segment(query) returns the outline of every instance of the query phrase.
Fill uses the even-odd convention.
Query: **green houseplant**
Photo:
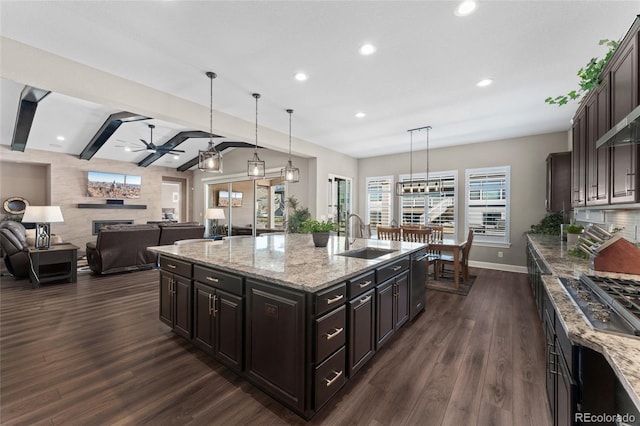
[[[316,247],[326,247],[329,237],[331,231],[335,231],[337,228],[337,224],[330,221],[320,221],[313,219],[309,218],[300,224],[300,232],[305,233],[311,233],[314,243]]]
[[[608,51],[603,58],[593,58],[583,67],[578,70],[577,75],[579,78],[579,88],[571,91],[565,95],[553,97],[548,97],[544,100],[548,104],[561,106],[566,104],[571,100],[576,100],[591,90],[598,86],[598,79],[600,74],[612,56],[620,42],[606,39],[599,40],[599,45],[608,47]]]
[[[568,247],[570,245],[575,246],[577,242],[579,235],[583,232],[584,228],[584,227],[580,225],[571,224],[566,227],[567,237],[567,243]]]
[[[300,233],[300,226],[303,222],[311,217],[309,210],[305,206],[304,208],[299,206],[299,202],[295,196],[291,196],[287,198],[286,203],[288,210],[288,216],[286,228],[289,233]]]

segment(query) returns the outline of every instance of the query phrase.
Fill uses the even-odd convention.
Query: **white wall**
[[[549,153],[567,151],[566,132],[557,133],[429,150],[430,172],[458,170],[457,202],[458,206],[458,238],[464,238],[464,222],[465,170],[471,168],[502,166],[511,166],[511,248],[483,247],[479,244],[474,243],[470,256],[471,261],[507,265],[499,268],[517,269],[526,265],[525,253],[526,241],[524,233],[545,216],[546,166],[546,158]],[[359,198],[357,212],[364,215],[366,211],[366,177],[394,175],[394,183],[400,174],[409,174],[410,153],[360,159],[357,185],[357,192],[363,195]],[[413,152],[413,171],[426,171],[427,150]],[[399,218],[399,201],[394,201],[395,218]],[[498,251],[503,251],[503,258],[498,257]]]

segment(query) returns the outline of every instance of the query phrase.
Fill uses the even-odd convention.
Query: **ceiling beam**
[[[29,86],[25,86],[21,93],[17,115],[11,146],[11,151],[17,151],[24,152],[37,108],[39,102],[52,92]]]
[[[210,133],[199,131],[184,131],[177,134],[165,143],[157,148],[163,147],[162,148],[163,153],[158,151],[149,155],[139,162],[137,166],[146,167],[148,166],[166,154],[172,149],[174,149],[186,140],[192,138],[209,138]],[[212,137],[219,138],[222,136],[212,134]]]
[[[79,159],[90,160],[123,123],[150,119],[150,117],[123,111],[117,113],[111,114],[91,140],[83,150],[79,156]]]
[[[255,144],[245,143],[247,142],[231,141],[224,141],[217,145],[216,148],[219,152],[221,152],[229,148],[251,148],[255,147]],[[178,167],[176,170],[182,172],[189,170],[192,167],[198,165],[198,157],[196,157]]]

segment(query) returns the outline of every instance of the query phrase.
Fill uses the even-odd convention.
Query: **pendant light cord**
[[[214,74],[209,74],[210,80],[210,130],[209,135],[210,139],[209,143],[210,145],[210,149],[213,145],[212,136],[212,126],[213,106],[213,82]]]
[[[256,142],[255,146],[254,151],[257,155],[258,141],[258,99],[260,98],[260,94],[254,92],[253,97],[255,98],[256,102],[256,115],[255,134],[255,138]]]
[[[292,121],[292,115],[293,111],[292,109],[288,109],[287,111],[289,114],[289,161],[291,161],[291,143],[292,145],[291,139],[292,129],[291,125]]]

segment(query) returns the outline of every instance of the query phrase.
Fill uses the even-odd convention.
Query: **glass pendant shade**
[[[252,94],[256,101],[256,113],[255,136],[256,143],[255,145],[253,158],[250,160],[248,160],[247,173],[248,176],[253,179],[263,178],[266,174],[265,162],[260,159],[257,152],[258,146],[258,99],[260,98],[260,94],[256,93]]]
[[[208,146],[206,150],[199,150],[198,159],[198,170],[213,173],[223,173],[222,162],[222,154],[217,151],[213,143],[212,135],[213,135],[212,127],[213,105],[212,107],[213,99],[213,80],[217,75],[212,72],[205,73],[210,80],[210,125],[209,138],[210,138]]]
[[[257,150],[254,154],[252,159],[248,161],[247,175],[253,178],[260,178],[265,177],[266,171],[265,166],[265,162],[261,160],[258,155]]]
[[[294,183],[299,182],[299,178],[300,172],[299,168],[293,166],[291,158],[291,116],[294,110],[290,109],[286,110],[289,115],[289,159],[287,165],[281,169],[281,177],[285,182]]]

